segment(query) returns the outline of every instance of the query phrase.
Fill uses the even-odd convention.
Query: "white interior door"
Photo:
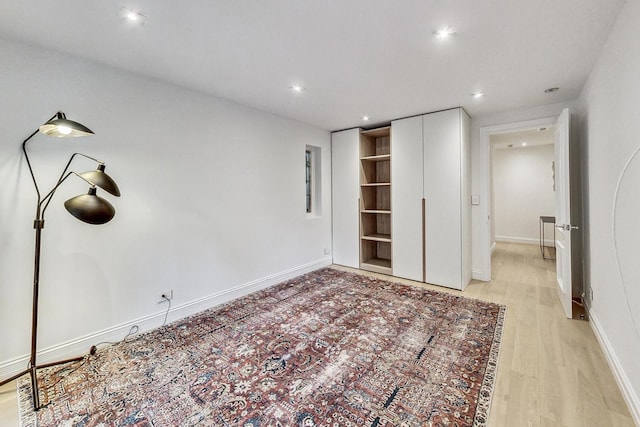
[[[569,144],[570,120],[569,109],[564,109],[557,120],[555,134],[555,185],[556,207],[556,230],[555,237],[556,257],[557,291],[565,314],[568,318],[572,318],[571,248],[571,231],[573,227],[570,221],[570,193]]]

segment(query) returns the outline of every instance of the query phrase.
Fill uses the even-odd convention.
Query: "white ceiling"
[[[541,128],[528,130],[511,132],[498,134],[494,134],[490,136],[490,143],[493,149],[522,148],[528,148],[543,145],[554,145],[554,133],[555,127],[539,127]]]
[[[0,37],[50,47],[221,97],[330,130],[335,130],[362,125],[360,117],[369,114],[372,123],[458,106],[464,107],[471,116],[576,99],[625,0],[184,0],[7,0],[0,2]],[[139,11],[147,17],[143,26],[133,26],[118,16],[123,5]],[[433,31],[450,25],[457,33],[444,42],[433,37]],[[288,88],[298,82],[307,89],[295,95]],[[544,94],[546,88],[558,86],[560,91],[551,95]],[[477,100],[469,95],[479,90],[487,95]]]

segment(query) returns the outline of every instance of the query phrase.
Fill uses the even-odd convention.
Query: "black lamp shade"
[[[86,195],[82,195],[74,197],[66,201],[64,205],[68,212],[81,221],[91,224],[98,225],[107,223],[115,216],[115,208],[106,200],[96,195],[96,187],[91,187]]]
[[[79,175],[86,180],[92,183],[111,194],[118,197],[121,195],[120,191],[117,185],[113,179],[103,171],[105,170],[105,164],[100,164],[96,170],[83,173]]]
[[[56,117],[39,127],[40,132],[49,136],[58,137],[76,137],[93,135],[95,133],[85,126],[77,122],[67,119],[63,112],[57,112]]]

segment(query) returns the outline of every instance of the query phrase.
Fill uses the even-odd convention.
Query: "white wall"
[[[48,211],[43,236],[39,348],[53,350],[43,355],[42,361],[70,353],[86,352],[98,339],[121,339],[134,322],[145,328],[160,326],[166,305],[158,303],[161,293],[174,289],[173,311],[170,320],[218,303],[281,279],[331,262],[324,249],[331,249],[330,198],[330,135],[326,131],[195,92],[79,59],[0,39],[0,127],[2,134],[0,145],[0,317],[0,378],[27,366],[25,356],[29,352],[34,236],[35,193],[19,143],[59,109],[95,131],[97,136],[72,140],[35,136],[28,149],[42,188],[52,186],[71,152],[80,151],[106,161],[108,173],[118,182],[123,196],[118,199],[105,195],[117,209],[115,220],[103,226],[84,225],[64,211],[63,201],[88,189],[77,179],[62,187]],[[314,219],[305,214],[304,155],[306,144],[322,148],[322,215]],[[91,161],[78,160],[73,168],[82,171],[96,167]]]
[[[495,235],[496,241],[508,241],[526,243],[539,244],[540,231],[539,216],[555,216],[555,194],[553,190],[553,182],[551,165],[554,159],[554,146],[549,144],[535,146],[493,149],[493,168],[492,168]],[[553,245],[553,225],[547,225],[545,229],[545,239],[547,245]]]
[[[581,99],[585,107],[587,120],[583,122],[583,134],[587,149],[586,154],[589,189],[586,200],[588,233],[587,260],[587,283],[593,291],[593,298],[589,303],[592,323],[603,345],[634,414],[636,422],[640,425],[640,362],[640,264],[638,260],[640,236],[640,155],[631,158],[640,148],[640,79],[640,46],[637,28],[640,21],[640,1],[627,1],[583,91]],[[612,214],[614,207],[614,196],[619,177],[628,161],[629,166],[620,184],[615,219]],[[620,271],[616,263],[613,227],[614,220],[619,257]]]

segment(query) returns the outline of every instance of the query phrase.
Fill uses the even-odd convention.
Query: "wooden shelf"
[[[361,210],[361,213],[368,214],[391,214],[391,211],[389,210]]]
[[[374,156],[379,159],[374,161],[362,160],[360,161],[361,165],[360,170],[361,184],[386,183],[391,183],[390,163],[390,159],[380,159],[379,156]]]
[[[376,157],[379,156],[390,155],[391,152],[390,147],[390,127],[386,127],[377,129],[362,131],[360,135],[360,158]]]
[[[368,210],[381,211],[390,211],[391,207],[391,197],[390,186],[362,186],[360,191],[361,199],[361,210],[368,211]]]
[[[361,157],[361,160],[366,161],[371,161],[375,162],[384,161],[389,161],[392,155],[388,154],[383,154],[381,155],[375,155],[371,156]]]
[[[391,126],[386,126],[384,127],[383,127],[361,131],[361,134],[369,136],[373,138],[382,137],[386,137],[390,136]]]
[[[387,259],[377,258],[373,258],[362,261],[361,265],[361,269],[378,273],[392,275],[391,260]]]
[[[364,235],[360,239],[367,240],[383,242],[391,242],[391,236],[390,234],[386,234],[374,233],[376,234]]]
[[[377,182],[373,183],[367,183],[361,184],[361,187],[376,187],[389,186],[391,185],[390,182]]]

